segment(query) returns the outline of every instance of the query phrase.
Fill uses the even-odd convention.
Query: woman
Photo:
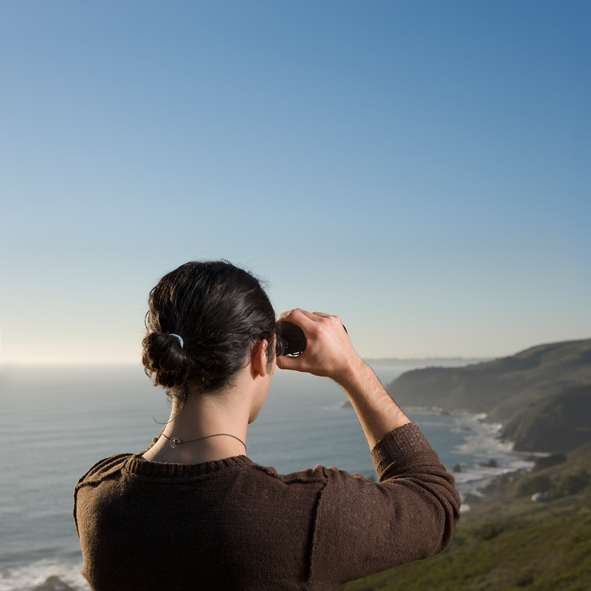
[[[273,307],[258,281],[245,271],[225,262],[190,262],[167,274],[150,293],[146,336],[143,342],[143,364],[156,385],[164,387],[172,400],[171,418],[152,446],[142,454],[120,454],[97,463],[76,486],[74,514],[84,556],[84,573],[93,591],[130,590],[336,590],[343,582],[440,552],[449,541],[459,515],[459,499],[449,475],[417,427],[397,407],[368,366],[358,357],[340,320],[335,316],[296,309],[281,315],[278,322],[291,322],[302,328],[308,344],[300,357],[275,356],[277,327]],[[253,463],[246,455],[247,425],[256,419],[266,397],[275,367],[333,378],[347,394],[365,432],[379,479],[378,485],[325,466],[285,475]]]

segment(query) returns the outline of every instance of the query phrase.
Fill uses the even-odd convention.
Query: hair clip
[[[178,335],[173,333],[169,333],[170,335],[171,336],[176,337],[179,341],[181,348],[184,348],[184,343],[183,338]]]

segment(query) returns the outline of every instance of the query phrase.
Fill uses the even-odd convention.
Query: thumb
[[[276,357],[276,364],[279,369],[286,370],[291,370],[302,371],[302,366],[301,362],[298,357],[291,357],[282,355]]]

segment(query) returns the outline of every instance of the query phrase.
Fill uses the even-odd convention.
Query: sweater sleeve
[[[449,542],[459,516],[460,498],[454,487],[454,479],[445,469],[417,426],[409,423],[389,433],[372,449],[372,457],[380,480],[377,484],[335,469],[325,469],[327,481],[318,501],[311,559],[310,572],[312,580],[336,580],[342,583],[412,561],[429,557],[443,550]]]

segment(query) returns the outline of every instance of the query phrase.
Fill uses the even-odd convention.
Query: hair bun
[[[181,384],[185,381],[191,369],[191,361],[184,348],[184,343],[179,335],[167,333],[154,332],[147,334],[143,341],[143,364],[153,379],[155,384],[168,388]]]

